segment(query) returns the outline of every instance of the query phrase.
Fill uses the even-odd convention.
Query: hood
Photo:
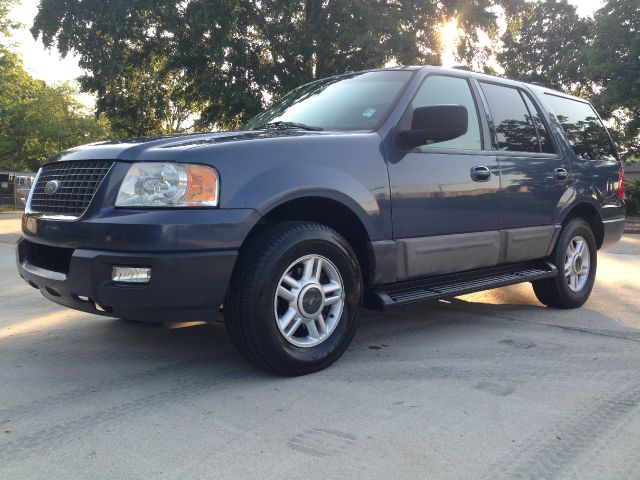
[[[175,160],[180,153],[190,149],[224,143],[274,139],[285,137],[318,136],[335,135],[342,132],[309,131],[292,129],[286,130],[273,130],[236,131],[232,132],[218,132],[176,135],[147,138],[140,138],[117,141],[106,141],[76,147],[59,153],[51,158],[48,162],[79,160],[105,160],[138,161],[153,160],[164,161]]]

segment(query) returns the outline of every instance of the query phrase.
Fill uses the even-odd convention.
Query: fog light
[[[149,283],[151,275],[151,268],[141,267],[119,266],[113,266],[112,271],[112,279],[114,282],[133,283]]]

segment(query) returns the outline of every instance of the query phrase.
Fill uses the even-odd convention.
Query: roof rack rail
[[[455,65],[457,66],[453,66],[452,69],[466,71],[473,71],[471,67],[463,65]]]

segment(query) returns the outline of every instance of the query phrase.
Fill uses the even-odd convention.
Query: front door
[[[500,239],[498,231],[498,195],[500,184],[499,171],[495,152],[483,149],[483,139],[479,113],[482,109],[475,100],[469,80],[462,76],[431,75],[424,80],[399,124],[398,129],[410,128],[413,109],[437,105],[463,105],[468,111],[468,130],[463,136],[448,141],[421,146],[408,151],[394,142],[389,163],[394,239],[398,245],[402,263],[399,279],[455,272],[496,265],[499,260]]]

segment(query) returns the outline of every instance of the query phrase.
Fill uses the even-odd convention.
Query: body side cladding
[[[544,225],[540,226],[493,231],[391,240],[375,241],[371,242],[371,250],[375,259],[376,268],[373,277],[374,284],[379,285],[432,276],[477,269],[546,258],[552,250],[562,225]]]
[[[600,248],[605,248],[618,242],[622,236],[624,232],[625,224],[625,218],[617,218],[603,221],[603,231],[604,231],[602,244]]]

